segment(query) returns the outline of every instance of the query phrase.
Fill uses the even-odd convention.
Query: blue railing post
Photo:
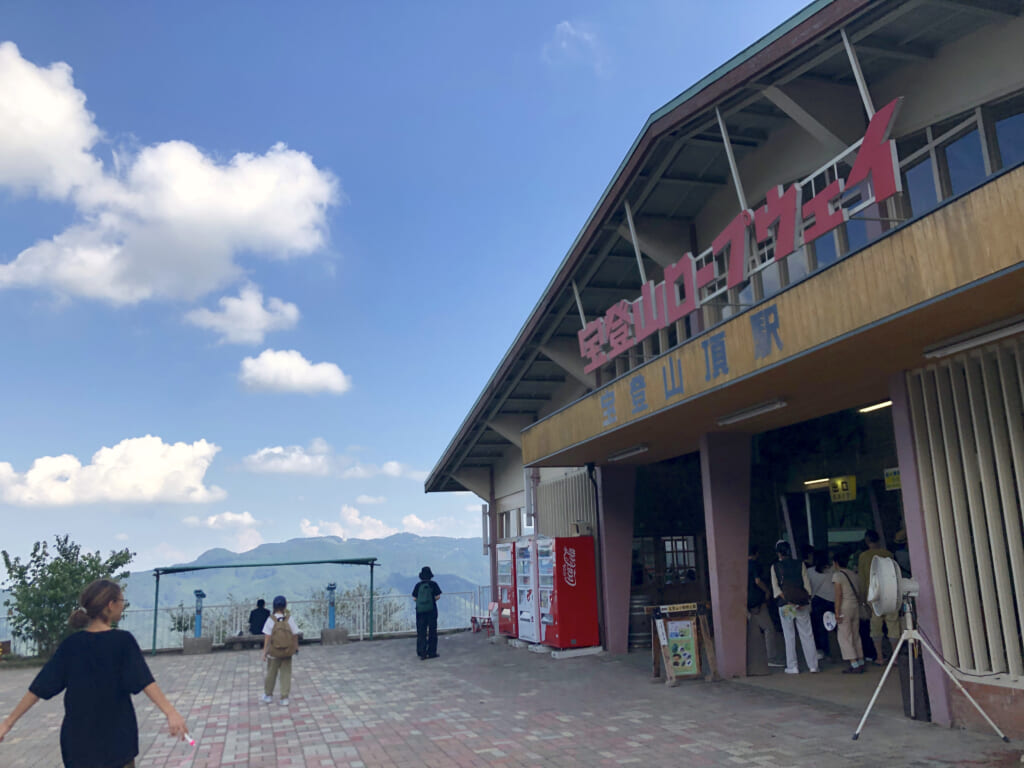
[[[194,638],[201,638],[202,618],[202,602],[206,595],[204,591],[200,590],[195,590],[194,593],[196,600],[194,630]]]
[[[336,583],[331,582],[327,585],[326,589],[328,593],[328,629],[335,629],[336,614],[335,611],[335,599]]]

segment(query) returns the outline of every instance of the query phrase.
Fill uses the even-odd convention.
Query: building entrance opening
[[[630,622],[630,648],[650,647],[650,626],[643,609],[650,605],[708,601],[709,596],[703,498],[701,483],[699,454],[690,454],[654,464],[638,467],[637,471],[631,577]]]

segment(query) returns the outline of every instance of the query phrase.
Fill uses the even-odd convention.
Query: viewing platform
[[[331,646],[307,645],[295,656],[290,706],[260,703],[264,668],[256,649],[191,656],[164,653],[147,659],[159,684],[186,719],[196,745],[192,748],[165,735],[165,720],[144,695],[135,697],[140,729],[138,768],[211,768],[231,766],[258,768],[462,768],[493,766],[553,768],[619,766],[1018,765],[1021,744],[1003,744],[989,732],[956,731],[903,718],[897,690],[887,705],[876,706],[858,742],[850,740],[882,669],[877,667],[851,681],[836,664],[817,675],[849,691],[846,705],[809,699],[811,675],[771,675],[745,683],[686,681],[675,687],[651,683],[647,652],[558,659],[491,641],[484,632],[441,635],[438,659],[418,661],[412,637]],[[0,746],[0,764],[6,768],[52,768],[60,764],[58,737],[63,711],[61,696],[30,709]],[[23,694],[37,669],[0,669],[0,710],[5,716]]]

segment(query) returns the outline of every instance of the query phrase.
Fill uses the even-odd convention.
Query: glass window
[[[804,248],[800,248],[785,258],[787,267],[789,284],[795,283],[809,274],[806,251]]]
[[[952,195],[959,195],[984,180],[985,176],[985,169],[979,130],[974,129],[945,146],[945,154],[949,172]]]
[[[996,121],[995,126],[997,140],[1001,157],[1003,168],[1011,167],[1024,161],[1024,112]]]
[[[933,165],[930,157],[907,169],[904,173],[904,186],[911,211],[911,216],[919,216],[935,207],[938,201],[934,182]]]
[[[847,253],[855,251],[867,244],[868,240],[867,228],[868,222],[854,218],[846,222]],[[865,210],[867,214],[874,210],[874,205],[870,208]]]
[[[762,282],[762,298],[766,299],[777,293],[781,290],[781,281],[780,266],[779,262],[773,262],[762,270],[760,274]]]
[[[820,269],[838,261],[838,253],[834,233],[830,232],[818,238],[813,242],[813,246],[817,269]]]

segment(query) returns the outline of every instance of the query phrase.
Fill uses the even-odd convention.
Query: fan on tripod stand
[[[901,611],[903,630],[899,639],[892,651],[891,657],[859,724],[852,738],[857,740],[868,716],[892,668],[899,656],[900,649],[905,643],[909,646],[907,655],[910,698],[910,718],[915,718],[914,686],[915,660],[920,654],[920,648],[927,650],[946,674],[1001,738],[1005,742],[1010,741],[1000,730],[965,689],[944,660],[917,630],[915,598],[919,595],[919,585],[915,579],[903,577],[899,564],[891,557],[874,557],[871,562],[867,600],[876,616],[883,616]]]

